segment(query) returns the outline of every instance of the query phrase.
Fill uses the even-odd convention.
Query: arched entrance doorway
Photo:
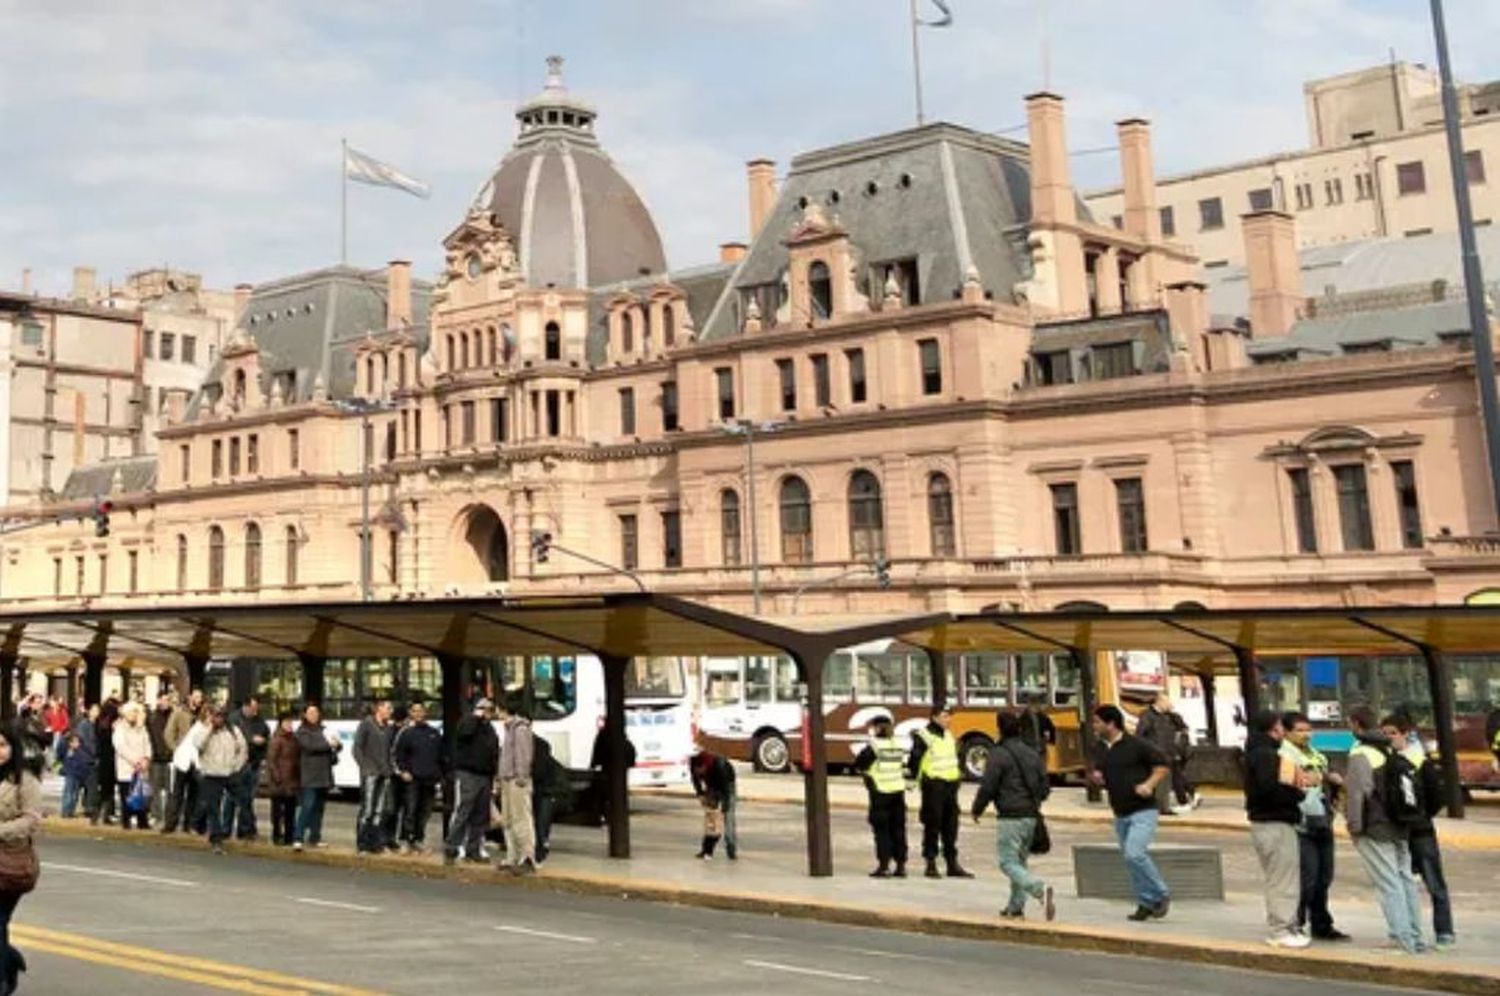
[[[454,582],[484,583],[508,581],[510,574],[510,552],[507,532],[504,524],[494,509],[487,505],[469,507],[459,518],[459,541],[452,560],[454,566],[453,577]]]

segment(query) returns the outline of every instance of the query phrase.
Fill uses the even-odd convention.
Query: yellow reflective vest
[[[905,775],[904,768],[906,752],[895,738],[872,738],[871,746],[876,756],[868,771],[868,776],[875,791],[881,794],[903,793],[905,789]]]
[[[917,732],[926,747],[921,759],[919,771],[921,778],[955,783],[961,779],[959,764],[957,743],[951,732],[944,731],[940,734],[936,734],[926,727]]]

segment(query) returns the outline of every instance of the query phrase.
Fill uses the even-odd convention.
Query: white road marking
[[[1156,991],[1160,989],[1160,985],[1152,985],[1118,980],[1082,979],[1078,981],[1080,987],[1094,985],[1104,988],[1123,988],[1141,991]]]
[[[80,873],[131,880],[184,888],[197,888],[197,882],[141,874],[108,869],[79,866],[48,861],[43,861],[40,866],[46,870]]]
[[[291,897],[295,902],[322,907],[365,913],[379,913],[381,908],[309,897]]]
[[[947,963],[946,959],[910,954],[884,951],[854,947],[838,947],[837,950],[874,957],[895,960],[902,960],[922,962],[934,962]]]
[[[753,933],[734,933],[729,936],[735,939],[749,940],[765,942],[780,943],[785,942],[784,938],[768,935]]]
[[[493,928],[498,931],[518,934],[540,938],[587,944],[597,943],[596,938],[534,929],[509,925],[498,925]]]
[[[865,982],[878,981],[868,976],[822,970],[756,960],[746,960],[742,962],[745,966],[850,982]]]

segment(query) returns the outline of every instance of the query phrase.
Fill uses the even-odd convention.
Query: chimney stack
[[[1149,241],[1160,241],[1160,216],[1156,206],[1154,172],[1149,121],[1139,118],[1131,118],[1116,123],[1123,181],[1123,230],[1127,233]]]
[[[1032,218],[1037,223],[1074,223],[1077,219],[1076,207],[1070,175],[1066,142],[1063,98],[1052,93],[1038,92],[1026,97],[1030,154]]]
[[[760,232],[773,210],[777,197],[775,163],[770,159],[759,158],[747,162],[747,171],[749,202],[749,239],[752,243]]]
[[[253,289],[252,285],[248,283],[239,283],[234,286],[234,302],[233,322],[236,326],[244,321]]]
[[[1294,221],[1289,213],[1270,210],[1243,215],[1242,222],[1248,274],[1251,335],[1257,339],[1285,336],[1290,332],[1304,303]]]
[[[21,292],[26,295],[32,294],[32,271],[30,267],[23,268],[22,275],[22,279]]]
[[[747,254],[747,246],[744,242],[730,241],[721,244],[719,248],[719,259],[721,263],[737,263],[744,259]]]
[[[93,267],[75,266],[73,270],[73,279],[71,297],[74,301],[92,302],[96,293],[96,271]]]
[[[407,327],[412,323],[412,314],[410,262],[403,260],[393,260],[388,264],[387,277],[387,327],[393,329]]]

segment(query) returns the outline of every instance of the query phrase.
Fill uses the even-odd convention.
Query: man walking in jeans
[[[498,769],[499,740],[492,724],[493,702],[482,697],[475,705],[473,713],[462,720],[455,732],[453,763],[455,778],[455,797],[448,836],[445,842],[444,862],[450,865],[456,862],[459,850],[463,849],[466,862],[481,863],[485,860],[481,846],[489,824],[493,782]]]
[[[1382,720],[1382,730],[1390,739],[1393,746],[1415,767],[1421,791],[1421,811],[1408,823],[1409,841],[1413,870],[1421,879],[1429,894],[1432,904],[1436,948],[1442,951],[1457,944],[1450,897],[1433,819],[1442,807],[1442,782],[1436,765],[1428,759],[1419,731],[1408,715],[1398,714]]]
[[[1095,709],[1091,722],[1093,732],[1108,748],[1100,763],[1102,776],[1115,817],[1115,830],[1139,906],[1128,918],[1134,922],[1164,918],[1170,909],[1170,892],[1148,852],[1159,823],[1155,795],[1157,787],[1170,773],[1170,762],[1166,755],[1149,743],[1125,732],[1123,714],[1117,706],[1105,705]]]
[[[352,752],[360,774],[360,807],[357,822],[356,848],[358,853],[378,854],[395,845],[385,835],[386,819],[391,805],[392,759],[392,742],[394,731],[391,723],[392,707],[391,702],[382,700],[375,703],[356,731]]]
[[[1349,712],[1349,724],[1357,742],[1350,751],[1345,778],[1347,828],[1378,896],[1388,934],[1406,954],[1417,954],[1426,950],[1420,926],[1420,910],[1413,874],[1407,827],[1392,818],[1392,809],[1402,804],[1388,798],[1386,766],[1406,762],[1393,750],[1390,740],[1378,729],[1373,711],[1364,705]]]
[[[1265,908],[1271,933],[1266,942],[1275,947],[1304,948],[1311,943],[1308,937],[1296,927],[1301,883],[1300,852],[1296,828],[1300,819],[1304,777],[1294,762],[1280,754],[1284,731],[1280,717],[1270,711],[1259,712],[1252,719],[1244,754],[1245,796],[1253,846],[1265,879]]]

